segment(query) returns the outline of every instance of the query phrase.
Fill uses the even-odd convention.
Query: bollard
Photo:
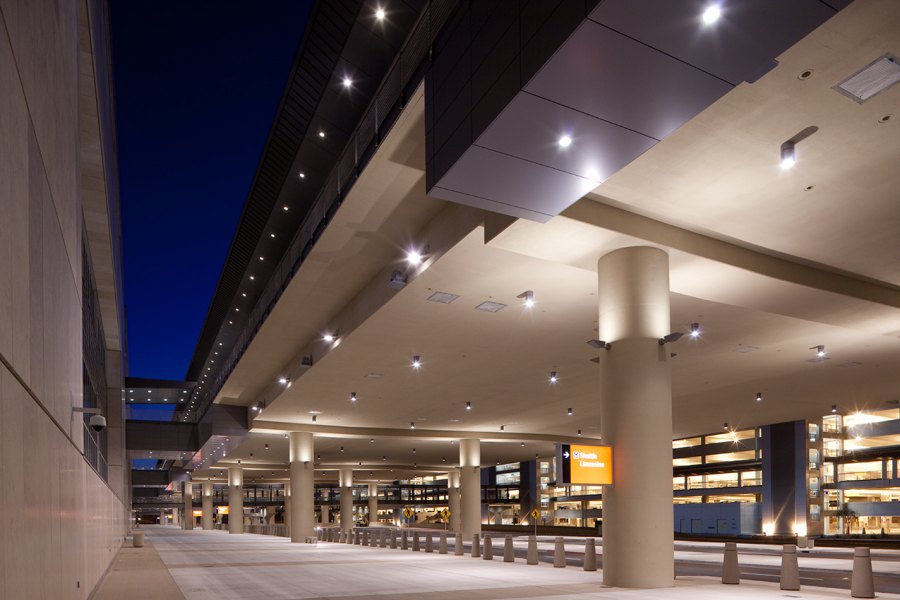
[[[448,554],[448,548],[447,544],[446,533],[442,532],[441,531],[439,539],[439,554]]]
[[[851,597],[856,598],[875,598],[872,567],[871,562],[870,548],[862,547],[854,548],[853,568],[851,579]]]
[[[393,529],[389,531],[390,542],[389,545],[391,549],[396,549],[397,547],[397,537],[396,533]]]
[[[386,542],[387,530],[382,529],[379,534],[379,547],[381,548],[385,548],[386,546]]]
[[[482,558],[489,561],[493,560],[492,544],[492,540],[489,534],[485,534],[483,541],[483,549]]]
[[[433,553],[433,540],[431,532],[427,532],[425,542],[425,553]]]
[[[737,547],[735,542],[725,542],[722,578],[722,584],[740,584],[740,579],[737,551]]]
[[[338,543],[344,543],[345,541],[344,535],[344,531],[342,530],[341,529],[338,533],[337,540]]]
[[[413,532],[412,539],[412,551],[416,552],[420,551],[420,543],[419,536],[418,532]]]
[[[594,538],[587,538],[585,546],[583,571],[597,571],[596,547]]]
[[[132,540],[134,548],[139,548],[144,547],[144,537],[145,535],[143,531],[134,531],[132,535],[133,539]]]
[[[562,568],[566,567],[566,563],[564,543],[563,537],[555,537],[554,557],[553,566],[556,568]]]
[[[354,529],[354,542],[353,540],[354,545],[361,545],[362,543],[362,531],[358,529]]]
[[[369,532],[370,531],[366,530],[362,532],[362,537],[363,537],[361,545],[365,546],[369,546]]]
[[[526,564],[529,565],[537,565],[539,561],[538,556],[538,552],[536,538],[534,535],[528,535],[528,542]]]
[[[477,558],[481,557],[480,537],[479,534],[473,534],[473,542],[472,546],[471,555],[473,558]]]
[[[401,532],[400,549],[403,550],[407,550],[409,547],[408,534],[409,533],[405,530]]]
[[[455,548],[454,554],[457,556],[461,556],[464,555],[464,550],[462,542],[460,533],[456,533],[454,538]]]
[[[798,564],[797,557],[797,546],[793,544],[785,544],[783,548],[782,561],[781,568],[780,589],[785,590],[800,590],[800,585]]]
[[[504,552],[504,562],[514,562],[515,559],[512,535],[505,535]]]

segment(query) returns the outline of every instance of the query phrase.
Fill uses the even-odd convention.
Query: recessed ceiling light
[[[336,337],[336,336],[330,333],[327,333],[323,335],[323,341],[331,343],[335,341]]]
[[[278,379],[278,383],[285,385],[289,382],[288,378],[284,377],[281,377]]]
[[[721,15],[721,8],[717,5],[711,5],[705,9],[701,17],[704,24],[709,25],[714,23],[720,19]]]
[[[415,429],[415,422],[410,422],[410,429]],[[414,454],[415,453],[415,449],[413,449]]]
[[[414,355],[412,359],[411,366],[414,368],[418,369],[421,365],[421,360],[419,355]]]
[[[466,410],[471,411],[472,409],[472,405],[471,401],[467,401],[466,404]]]
[[[756,400],[757,402],[761,402],[763,398],[762,397],[762,393],[760,392],[758,392],[756,396]]]
[[[695,338],[699,337],[700,333],[700,328],[699,323],[691,323],[690,326],[690,337]]]
[[[421,264],[423,258],[419,251],[411,250],[407,252],[406,259],[408,263],[415,266]]]
[[[242,297],[246,297],[247,295],[247,294],[242,292]]]
[[[304,179],[305,178],[305,174],[304,172],[300,172],[299,171],[298,176],[300,179]]]
[[[356,392],[351,392],[350,397],[350,401],[355,403],[358,399]]]
[[[264,257],[262,256],[260,256],[259,259],[260,261],[264,261]]]
[[[558,380],[558,375],[556,371],[551,371],[549,375],[549,379],[550,383],[556,383]]]
[[[791,141],[787,141],[782,144],[780,151],[780,156],[781,160],[780,165],[783,170],[791,169],[796,163],[796,158],[795,143]]]
[[[285,206],[284,204],[283,209],[285,212],[289,211],[289,208],[286,204]]]
[[[562,135],[558,140],[558,145],[562,148],[567,148],[571,145],[572,141],[571,137],[568,135]]]
[[[349,77],[344,77],[342,82],[345,88],[349,88],[352,86],[353,82]]]
[[[318,132],[318,136],[321,138],[325,138],[325,132],[321,130]]]
[[[382,7],[378,7],[375,13],[376,19],[380,21],[384,20],[386,15],[385,11]]]

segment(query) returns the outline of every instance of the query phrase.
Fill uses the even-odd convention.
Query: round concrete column
[[[289,481],[284,484],[284,524],[288,527],[290,527],[291,521],[290,517],[291,515],[290,508],[291,510],[291,486]]]
[[[183,530],[193,530],[194,526],[193,505],[193,483],[189,481],[183,482],[183,509],[184,513],[183,526]]]
[[[463,439],[459,441],[460,455],[460,525],[463,539],[471,539],[476,534],[481,534],[481,487],[480,464],[480,439]]]
[[[330,521],[329,512],[330,514],[329,505],[323,503],[320,507],[320,523],[324,525],[328,525]]]
[[[213,484],[210,482],[204,482],[202,485],[201,495],[202,493],[202,511],[201,524],[203,530],[210,530],[214,529],[213,524]]]
[[[229,534],[240,534],[244,532],[243,495],[243,473],[241,467],[229,467],[228,470],[229,530]]]
[[[598,262],[599,338],[611,344],[611,350],[600,352],[600,421],[602,442],[613,447],[613,485],[603,487],[603,571],[604,585],[639,589],[674,586],[673,512],[672,495],[672,425],[670,347],[660,345],[659,340],[670,332],[668,255],[661,250],[647,247],[632,247],[614,251],[602,257]]]
[[[353,470],[345,468],[339,471],[340,503],[340,518],[341,530],[345,532],[351,531],[354,523],[353,512],[353,499],[352,495],[353,477]]]
[[[448,474],[448,508],[450,512],[449,527],[451,531],[460,532],[460,475],[459,471],[450,471]]]
[[[314,491],[314,443],[313,434],[308,432],[289,432],[289,447],[291,494],[291,524],[290,533],[292,542],[302,542],[305,537],[313,536],[315,532]]]
[[[368,486],[368,508],[369,516],[368,516],[370,524],[378,524],[378,485],[374,483],[370,483]]]

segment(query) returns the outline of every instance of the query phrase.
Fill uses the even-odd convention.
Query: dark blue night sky
[[[313,0],[213,1],[113,0],[111,14],[124,249],[125,296],[130,376],[178,379],[184,378],[232,239],[270,127],[305,28]]]

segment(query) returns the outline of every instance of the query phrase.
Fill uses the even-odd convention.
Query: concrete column
[[[229,528],[229,534],[240,534],[244,532],[243,505],[243,473],[241,467],[228,467],[228,474]]]
[[[324,504],[320,506],[321,514],[321,523],[324,525],[328,525],[330,520],[330,509],[329,505]]]
[[[450,512],[449,525],[450,530],[456,532],[460,532],[460,475],[459,471],[450,471],[448,474],[448,499],[449,503],[448,508]]]
[[[353,477],[353,473],[352,469],[346,468],[340,470],[339,475],[340,499],[340,518],[341,530],[345,532],[351,531],[353,527],[353,500],[352,495]]]
[[[213,530],[213,484],[210,482],[204,482],[202,485],[202,513],[201,522],[203,530]]]
[[[369,520],[370,524],[377,524],[378,520],[377,514],[378,512],[378,484],[369,483],[368,486],[368,504]]]
[[[599,338],[611,344],[611,349],[600,351],[600,424],[603,443],[613,446],[613,484],[603,488],[603,572],[604,584],[612,587],[643,588],[670,587],[674,585],[672,477],[672,426],[670,345],[661,346],[658,341],[671,331],[669,296],[668,255],[661,250],[648,247],[631,247],[613,251],[598,261]]]
[[[464,539],[470,539],[476,534],[481,534],[481,487],[480,464],[480,439],[464,439],[459,441],[460,455],[460,508],[461,516],[460,527]]]
[[[162,525],[166,525],[167,523],[167,517],[166,510],[164,509],[160,509],[159,512],[159,524]]]
[[[194,526],[193,507],[193,483],[189,481],[183,482],[183,509],[184,513],[183,522],[183,530],[193,530]]]
[[[290,511],[291,505],[291,486],[289,481],[284,484],[284,522],[285,526],[290,527],[291,521],[291,515]]]
[[[179,511],[177,508],[173,508],[172,511],[172,524],[175,525],[180,525]]]
[[[309,432],[289,432],[289,439],[290,479],[292,495],[290,500],[291,508],[291,524],[290,533],[292,542],[302,542],[305,537],[314,535],[315,522],[314,491],[314,445],[313,434]]]

